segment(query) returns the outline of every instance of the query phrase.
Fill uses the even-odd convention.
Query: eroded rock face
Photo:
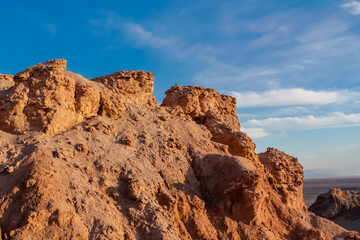
[[[289,206],[303,210],[306,210],[307,208],[304,202],[302,194],[302,189],[304,178],[303,167],[301,166],[296,158],[286,154],[283,152],[273,148],[268,148],[266,152],[259,154],[259,159],[264,166],[266,175],[270,184],[274,190],[278,192],[281,197],[283,202]]]
[[[225,216],[232,216],[235,220],[239,220],[248,223],[254,220],[257,216],[258,212],[260,209],[258,203],[263,203],[262,202],[267,193],[260,194],[262,190],[261,185],[261,178],[255,164],[247,159],[236,156],[228,156],[220,154],[192,154],[193,162],[193,167],[195,174],[200,182],[202,187],[201,193],[206,203],[208,208],[220,215]]]
[[[138,71],[120,71],[113,74],[108,75],[95,78],[91,79],[91,81],[100,83],[101,91],[101,108],[99,114],[102,116],[113,118],[117,118],[121,115],[121,111],[124,110],[126,103],[139,104],[155,107],[153,106],[157,105],[154,95],[153,97],[154,83],[154,74],[148,72]]]
[[[259,157],[254,153],[255,146],[245,134],[240,132],[240,125],[235,112],[235,98],[218,94],[215,90],[191,86],[183,87],[175,86],[168,91],[162,107],[157,105],[153,95],[153,74],[140,71],[121,71],[110,75],[88,80],[75,73],[66,72],[66,60],[53,60],[30,68],[14,76],[15,85],[1,92],[0,119],[1,126],[0,139],[0,239],[30,240],[42,239],[212,239],[358,239],[356,233],[348,231],[328,220],[306,211],[302,197],[303,170],[297,159],[275,149],[269,149]]]
[[[317,215],[331,220],[343,227],[350,230],[360,231],[360,193],[346,190],[344,192],[340,189],[332,188],[326,193],[318,195],[316,202],[309,207],[309,210],[313,212]]]
[[[230,153],[252,159],[256,157],[254,150],[255,150],[255,145],[249,137],[244,133],[240,131],[240,124],[236,112],[236,99],[230,96],[220,94],[213,89],[194,86],[174,86],[166,92],[166,96],[161,105],[168,107],[170,112],[182,113],[189,116],[197,123],[205,125],[212,135],[212,140],[223,144],[228,145]]]
[[[13,86],[14,85],[13,76],[11,75],[4,74],[0,74],[0,92],[4,90],[6,90]]]
[[[65,130],[89,118],[99,115],[114,118],[120,117],[128,102],[133,103],[154,106],[155,102],[155,98],[152,94],[154,82],[154,75],[150,73],[146,73],[142,71],[123,71],[90,80],[85,79],[79,75],[66,71],[66,60],[60,59],[55,59],[29,68],[24,71],[19,73],[14,76],[14,86],[6,92],[2,94],[0,101],[0,129],[10,132],[20,133],[26,130],[44,131],[47,134],[55,134]],[[0,81],[4,85],[11,81],[11,77],[1,74]]]
[[[15,75],[14,78],[15,85],[1,96],[0,105],[0,126],[2,130],[13,132],[20,132],[29,129],[40,130],[51,134],[70,127],[77,122],[74,106],[75,102],[74,98],[75,92],[75,82],[65,76],[66,64],[66,60],[54,60],[43,64],[39,64],[27,69],[24,71]]]

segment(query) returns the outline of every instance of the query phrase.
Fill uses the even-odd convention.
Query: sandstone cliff
[[[355,232],[348,231],[330,221],[307,211],[302,197],[303,171],[297,159],[271,148],[259,155],[255,154],[255,145],[247,135],[240,131],[240,125],[235,110],[236,100],[229,96],[219,94],[215,90],[192,86],[173,86],[160,107],[153,96],[154,74],[138,71],[121,71],[113,74],[92,79],[86,79],[77,74],[66,72],[66,60],[53,60],[29,68],[13,77],[0,75],[0,81],[4,83],[0,93],[0,230],[1,239],[338,239],[359,239]]]
[[[340,189],[332,188],[326,193],[318,195],[316,202],[310,206],[309,210],[313,212],[317,215],[331,220],[343,227],[350,230],[360,231],[360,193],[346,190],[344,192]]]

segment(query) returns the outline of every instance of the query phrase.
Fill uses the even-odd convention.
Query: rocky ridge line
[[[3,239],[214,239],[359,239],[356,233],[348,231],[330,221],[307,211],[301,194],[304,176],[302,168],[296,159],[278,150],[271,148],[258,156],[255,152],[255,144],[241,129],[236,113],[236,100],[229,96],[219,94],[215,90],[192,86],[174,86],[168,92],[161,107],[157,104],[153,95],[154,75],[140,71],[124,71],[88,80],[74,73],[66,72],[66,60],[53,60],[33,66],[14,76],[14,85],[0,92],[0,158],[0,235]]]
[[[146,73],[142,71],[120,71],[113,74],[100,77],[88,80],[79,75],[66,71],[66,60],[62,59],[55,59],[45,63],[36,65],[25,70],[13,76],[14,86],[2,93],[0,100],[0,129],[8,132],[17,133],[21,133],[27,130],[41,131],[51,135],[64,131],[85,120],[98,115],[105,116],[111,118],[118,118],[122,113],[125,107],[124,103],[128,102],[137,103],[142,103],[152,105],[156,104],[155,98],[152,94],[154,83],[154,75],[151,73]],[[6,75],[2,75],[1,79],[9,79],[10,77]]]

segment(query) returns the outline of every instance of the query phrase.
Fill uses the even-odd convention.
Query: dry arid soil
[[[13,76],[0,74],[0,235],[2,240],[11,239],[210,239],[360,239],[358,235],[308,211],[303,199],[302,190],[304,178],[303,169],[296,158],[272,148],[259,155],[255,153],[255,143],[242,131],[236,113],[236,100],[232,97],[220,94],[213,89],[191,86],[175,86],[168,90],[162,104],[158,105],[153,95],[154,75],[143,71],[120,71],[113,74],[92,79],[86,79],[77,74],[66,71],[66,61],[61,59],[50,61],[33,66]]]

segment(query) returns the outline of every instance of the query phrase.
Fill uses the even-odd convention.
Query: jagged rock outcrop
[[[307,208],[303,199],[302,193],[302,189],[304,178],[303,167],[301,166],[296,158],[286,154],[285,153],[273,148],[268,148],[266,152],[259,154],[259,158],[261,162],[264,166],[266,175],[270,184],[274,190],[278,192],[282,199],[283,203],[289,206],[300,209],[306,210]]]
[[[6,90],[13,86],[14,85],[13,76],[11,75],[4,74],[0,74],[0,92],[4,90]]]
[[[343,227],[350,230],[360,231],[360,193],[347,190],[343,191],[340,189],[335,188],[331,188],[327,193],[321,194],[317,197],[316,202],[309,207],[309,210],[313,212],[317,215],[331,220]]]
[[[194,86],[174,86],[166,92],[166,96],[161,105],[168,107],[170,112],[182,113],[191,117],[196,122],[205,126],[211,132],[213,141],[227,145],[231,154],[246,157],[252,159],[256,157],[255,152],[255,145],[249,137],[244,133],[240,131],[240,124],[236,112],[236,99],[230,96],[220,94],[213,89]]]
[[[66,60],[60,59],[56,59],[45,63],[38,64],[19,73],[14,76],[14,85],[1,95],[0,102],[0,129],[9,132],[19,133],[29,130],[42,131],[48,134],[55,134],[65,130],[87,119],[98,115],[105,116],[112,118],[118,118],[125,108],[125,103],[130,101],[133,103],[155,104],[155,99],[152,95],[154,83],[153,78],[153,74],[140,71],[120,71],[114,74],[88,80],[79,75],[66,71]]]
[[[306,211],[301,194],[304,173],[297,159],[271,148],[259,157],[254,151],[255,147],[250,138],[241,132],[235,109],[235,98],[218,94],[215,90],[191,86],[183,87],[175,86],[169,90],[162,106],[158,106],[152,94],[154,74],[137,71],[123,71],[90,80],[66,71],[66,60],[54,60],[30,68],[14,76],[14,85],[1,93],[0,118],[1,125],[0,140],[0,239],[222,239],[359,239],[355,233],[346,230],[332,222]]]

